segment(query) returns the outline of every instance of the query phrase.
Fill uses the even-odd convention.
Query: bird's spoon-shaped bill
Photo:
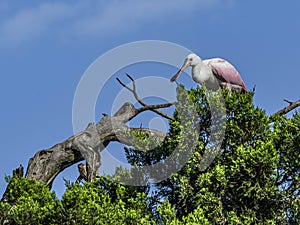
[[[183,71],[180,69],[170,80],[170,82],[174,82],[180,75]]]
[[[169,80],[172,82],[174,82],[180,75],[189,65],[188,61],[186,61],[179,71]]]

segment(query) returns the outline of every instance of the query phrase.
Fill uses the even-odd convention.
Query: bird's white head
[[[188,55],[187,55],[184,61],[184,63],[182,67],[180,69],[170,80],[172,82],[174,82],[185,69],[190,66],[194,67],[195,66],[199,64],[200,62],[201,64],[201,58],[197,55],[193,53],[192,53]]]
[[[187,64],[187,66],[185,67],[191,66],[192,66],[192,67],[197,65],[201,62],[201,58],[197,55],[193,53],[190,54],[186,56],[188,57],[185,58],[185,62],[184,65]]]

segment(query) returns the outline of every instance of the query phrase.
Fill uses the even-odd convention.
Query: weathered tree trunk
[[[174,105],[175,103],[171,103],[152,105],[147,105],[138,97],[134,80],[131,76],[127,74],[133,84],[133,89],[130,88],[123,83],[118,79],[119,83],[133,93],[137,100],[143,106],[140,108],[136,108],[130,103],[126,103],[112,116],[104,115],[100,121],[96,124],[90,123],[85,130],[48,149],[38,151],[33,157],[29,159],[27,170],[25,176],[26,178],[35,180],[47,184],[50,189],[56,176],[66,168],[86,159],[86,165],[81,165],[79,168],[81,171],[77,180],[84,179],[88,181],[95,179],[98,174],[99,168],[101,164],[100,153],[111,141],[117,141],[124,144],[132,146],[138,141],[132,134],[135,132],[143,133],[150,137],[155,144],[157,141],[161,141],[165,138],[166,134],[162,132],[145,128],[132,128],[127,126],[126,123],[142,112],[150,110],[167,119],[172,119],[174,118],[158,110],[160,108],[165,108]],[[13,171],[13,176],[23,176],[24,171],[21,165],[20,167]],[[6,189],[2,199],[5,201],[5,197],[8,190]]]
[[[156,108],[153,106],[148,106],[137,109],[130,103],[125,103],[114,116],[111,117],[106,115],[96,124],[89,124],[87,128],[83,131],[54,146],[47,150],[42,150],[36,153],[29,161],[25,178],[32,178],[38,181],[45,183],[51,187],[51,185],[55,177],[66,168],[76,163],[85,159],[87,163],[87,180],[90,181],[96,177],[101,163],[100,156],[100,152],[112,141],[117,141],[124,144],[133,146],[135,138],[132,138],[132,131],[141,132],[151,136],[155,140],[162,140],[166,134],[159,131],[143,128],[131,128],[126,125],[127,122],[141,112],[151,108]],[[164,105],[159,105],[167,107],[171,105],[171,102]]]

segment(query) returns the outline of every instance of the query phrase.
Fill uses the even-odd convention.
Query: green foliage
[[[139,192],[129,191],[129,189],[122,185],[111,182],[102,177],[100,181],[96,181],[91,183],[84,183],[84,185],[74,184],[67,190],[62,199],[62,203],[68,216],[66,219],[65,224],[154,224],[151,212],[148,210],[146,203],[147,197],[145,193]],[[104,182],[106,187],[103,187]]]
[[[63,218],[63,210],[60,201],[55,198],[55,194],[50,192],[48,188],[44,184],[36,182],[36,181],[18,177],[13,177],[10,181],[8,186],[8,190],[6,197],[6,202],[0,202],[0,212],[1,224],[23,224],[21,225],[30,224],[56,224],[61,222],[61,218]]]
[[[300,113],[295,113],[292,118],[288,118],[284,116],[277,118],[273,125],[273,134],[274,146],[278,151],[280,155],[278,167],[276,169],[276,186],[280,187],[282,198],[280,202],[281,206],[284,210],[284,216],[290,224],[299,224],[300,222],[300,156],[299,152],[300,148]]]
[[[203,210],[199,207],[192,212],[188,214],[188,216],[181,218],[183,219],[179,219],[178,220],[177,215],[175,210],[168,201],[165,201],[165,202],[157,207],[157,212],[159,217],[158,224],[173,225],[184,225],[182,224],[189,225],[200,225],[198,224],[205,225],[209,225],[210,223],[205,217]]]
[[[154,188],[126,186],[116,182],[121,177],[133,178],[138,169],[129,171],[119,169],[115,178],[102,178],[90,183],[77,184],[66,182],[67,190],[60,201],[42,184],[22,178],[6,178],[9,182],[6,202],[0,202],[0,224],[7,224],[159,224],[163,225],[230,224],[300,224],[300,114],[296,113],[290,116],[278,116],[270,120],[264,111],[253,105],[253,93],[242,94],[223,90],[211,93],[204,89],[186,90],[180,85],[177,90],[178,100],[174,114],[175,120],[170,121],[169,133],[163,142],[159,145],[147,135],[137,132],[131,134],[137,143],[135,148],[126,148],[126,154],[129,162],[133,165],[151,165],[164,160],[176,151],[173,163],[162,168],[164,172],[176,169],[178,171],[169,178],[156,184]],[[151,178],[151,174],[144,174],[144,177],[136,178],[144,180]],[[214,158],[211,162],[207,154]],[[154,143],[157,147],[150,150]]]
[[[156,184],[156,199],[167,199],[180,221],[184,221],[195,212],[211,224],[299,224],[300,204],[299,196],[300,188],[300,160],[299,156],[300,136],[300,123],[299,114],[295,114],[290,118],[283,116],[278,117],[272,124],[265,112],[253,105],[253,93],[242,94],[225,90],[219,91],[215,94],[209,93],[204,89],[197,89],[178,93],[178,104],[174,115],[176,120],[170,122],[169,136],[161,146],[148,153],[150,159],[134,153],[135,149],[127,149],[127,156],[130,161],[140,165],[149,165],[155,163],[168,156],[180,145],[180,140],[184,135],[189,136],[184,131],[185,126],[192,126],[188,121],[184,121],[178,110],[186,109],[185,115],[192,115],[191,103],[185,100],[185,92],[192,99],[198,115],[199,135],[193,154],[183,168],[169,179]],[[223,111],[222,100],[226,106],[225,121],[225,133],[221,148],[217,153],[213,152],[214,147],[220,144],[217,139],[212,139],[212,133],[223,129],[222,125],[214,127],[212,118],[221,124],[223,117],[214,112],[216,108]],[[203,165],[205,152],[211,152],[215,158],[208,168]],[[215,136],[222,138],[221,132]],[[154,152],[156,157],[152,157]]]

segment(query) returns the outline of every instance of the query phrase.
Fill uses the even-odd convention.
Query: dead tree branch
[[[44,183],[51,187],[56,176],[65,169],[81,161],[86,160],[86,165],[80,163],[78,167],[80,174],[77,180],[79,181],[83,179],[89,181],[95,179],[98,175],[97,173],[101,164],[100,152],[113,141],[116,141],[129,146],[140,146],[139,140],[136,137],[136,133],[145,134],[149,139],[147,146],[154,146],[165,138],[167,134],[156,130],[145,128],[135,128],[127,126],[126,123],[144,111],[150,110],[167,119],[173,120],[173,117],[162,112],[157,109],[171,107],[176,102],[161,104],[149,105],[142,101],[137,93],[135,80],[127,73],[127,77],[131,80],[133,87],[131,88],[123,83],[118,77],[117,80],[120,84],[132,93],[137,101],[141,104],[141,108],[135,108],[134,105],[128,102],[124,104],[120,108],[115,114],[111,116],[104,114],[100,121],[96,124],[90,123],[85,130],[72,136],[64,141],[55,145],[51,148],[39,151],[29,160],[25,177],[31,179]],[[289,105],[270,116],[272,118],[276,116],[285,114],[300,106],[300,99],[295,102],[285,100]],[[21,166],[14,171],[14,176],[23,176],[23,167]],[[142,150],[148,150],[146,148]]]
[[[135,97],[142,106],[140,108],[136,108],[130,103],[126,103],[112,116],[105,114],[97,124],[90,123],[85,130],[72,136],[64,141],[55,145],[51,148],[39,151],[31,158],[29,160],[25,177],[31,179],[44,183],[51,187],[56,176],[66,168],[86,159],[86,164],[79,164],[78,168],[80,172],[77,182],[83,179],[89,181],[95,179],[98,175],[99,168],[101,164],[100,152],[112,141],[116,141],[129,146],[142,146],[135,134],[138,133],[144,134],[149,138],[148,147],[154,146],[165,138],[167,134],[156,130],[145,128],[135,128],[127,126],[126,123],[144,111],[150,110],[168,119],[172,119],[174,118],[158,110],[159,109],[169,107],[176,103],[169,103],[152,105],[148,105],[140,99],[136,91],[136,85],[134,80],[131,76],[127,74],[128,78],[133,82],[133,88],[130,88],[118,79],[117,79],[119,83],[133,93]],[[23,177],[23,171],[21,167],[13,173]]]
[[[147,106],[137,109],[130,103],[126,103],[111,117],[106,115],[96,124],[91,124],[83,131],[54,146],[49,149],[39,151],[29,161],[27,171],[25,177],[34,179],[45,183],[51,187],[53,181],[56,176],[66,168],[85,159],[87,162],[87,181],[93,180],[97,176],[97,172],[101,164],[100,153],[111,141],[116,141],[131,146],[135,146],[136,142],[136,138],[133,137],[133,132],[140,132],[148,135],[153,141],[153,142],[162,141],[166,135],[165,133],[155,130],[144,128],[132,128],[127,126],[126,123],[140,113],[150,108],[154,109],[158,108],[162,105],[156,105]]]
[[[23,177],[24,173],[24,169],[22,165],[20,164],[21,165],[17,168],[13,170],[13,177]],[[9,186],[7,186],[5,191],[0,201],[2,202],[6,202],[10,199],[8,199],[9,190]]]
[[[13,177],[16,176],[23,177],[24,175],[24,169],[22,165],[20,163],[20,166],[14,170],[13,171]]]
[[[279,115],[284,115],[288,113],[296,108],[300,106],[300,99],[294,102],[284,99],[285,102],[289,103],[289,105],[280,110],[273,114],[272,114],[270,118],[271,118],[272,121],[273,119],[273,118]]]
[[[126,73],[127,77],[132,81],[133,88],[128,87],[127,85],[122,82],[119,78],[116,78],[119,83],[125,88],[131,92],[132,92],[135,98],[143,107],[149,106],[141,100],[137,93],[136,88],[135,80],[130,75]],[[160,110],[149,107],[145,110],[150,110],[167,119],[173,120],[174,118],[171,116],[167,114],[160,111]],[[170,103],[162,104],[161,104],[159,108],[163,108],[173,106],[171,105],[175,105],[175,102]]]

